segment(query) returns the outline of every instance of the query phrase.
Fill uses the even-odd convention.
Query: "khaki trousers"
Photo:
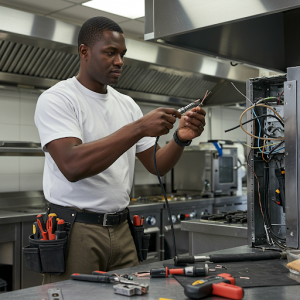
[[[129,227],[127,220],[120,224],[112,226],[104,226],[97,224],[87,224],[74,222],[69,241],[68,254],[66,268],[66,272],[59,276],[47,274],[44,274],[43,284],[47,284],[70,279],[70,275],[74,273],[92,274],[92,272],[97,270],[104,271],[110,271],[139,265],[135,246]]]

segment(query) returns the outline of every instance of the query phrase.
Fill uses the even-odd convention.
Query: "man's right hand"
[[[173,128],[173,124],[176,122],[176,118],[181,118],[181,114],[177,110],[173,108],[157,108],[144,116],[136,122],[139,126],[140,129],[143,136],[149,136],[154,137],[164,135],[168,133]]]

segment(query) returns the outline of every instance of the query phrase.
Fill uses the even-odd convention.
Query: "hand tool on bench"
[[[109,283],[116,282],[120,283],[124,285],[138,286],[141,287],[142,292],[143,294],[148,292],[149,286],[148,284],[141,283],[130,280],[123,279],[122,277],[115,276],[114,274],[98,273],[95,275],[83,274],[75,273],[71,275],[71,279],[76,280],[94,282]],[[92,273],[96,274],[95,272]]]
[[[244,291],[241,287],[235,286],[235,280],[229,273],[223,273],[216,276],[210,276],[195,282],[191,285],[185,285],[184,292],[186,296],[192,299],[201,299],[211,295],[216,295],[224,297],[231,299],[238,300],[242,299],[244,295]]]
[[[273,259],[286,258],[286,254],[282,252],[277,252],[273,251],[275,252],[267,252],[253,253],[231,254],[214,254],[207,256],[176,256],[174,257],[174,261],[175,265],[185,264],[188,263],[203,262],[207,261],[215,263],[226,262],[230,262],[251,261],[264,260]]]
[[[168,277],[169,274],[177,275],[190,276],[194,277],[197,276],[207,276],[209,271],[208,266],[207,264],[203,264],[203,267],[199,267],[191,266],[183,268],[174,268],[174,269],[166,267],[162,268],[152,269],[150,271],[150,276],[153,278],[161,278]]]

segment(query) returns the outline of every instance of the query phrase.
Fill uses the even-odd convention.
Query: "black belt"
[[[64,219],[68,220],[71,216],[75,217],[75,222],[91,224],[100,224],[104,226],[111,226],[120,224],[126,220],[127,218],[128,213],[128,209],[127,208],[120,212],[114,213],[107,213],[103,214],[99,213],[95,213],[79,212],[71,208],[69,208],[62,206],[50,203],[49,206],[50,210],[49,211],[56,213],[58,217]]]

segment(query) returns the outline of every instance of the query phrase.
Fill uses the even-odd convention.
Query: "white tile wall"
[[[0,89],[0,140],[15,141],[29,141],[40,142],[39,136],[33,120],[35,107],[39,94],[37,91],[25,91],[20,89],[10,88],[8,87],[4,89]],[[44,157],[28,157],[0,156],[0,192],[38,190],[42,190],[42,179],[43,173]]]

